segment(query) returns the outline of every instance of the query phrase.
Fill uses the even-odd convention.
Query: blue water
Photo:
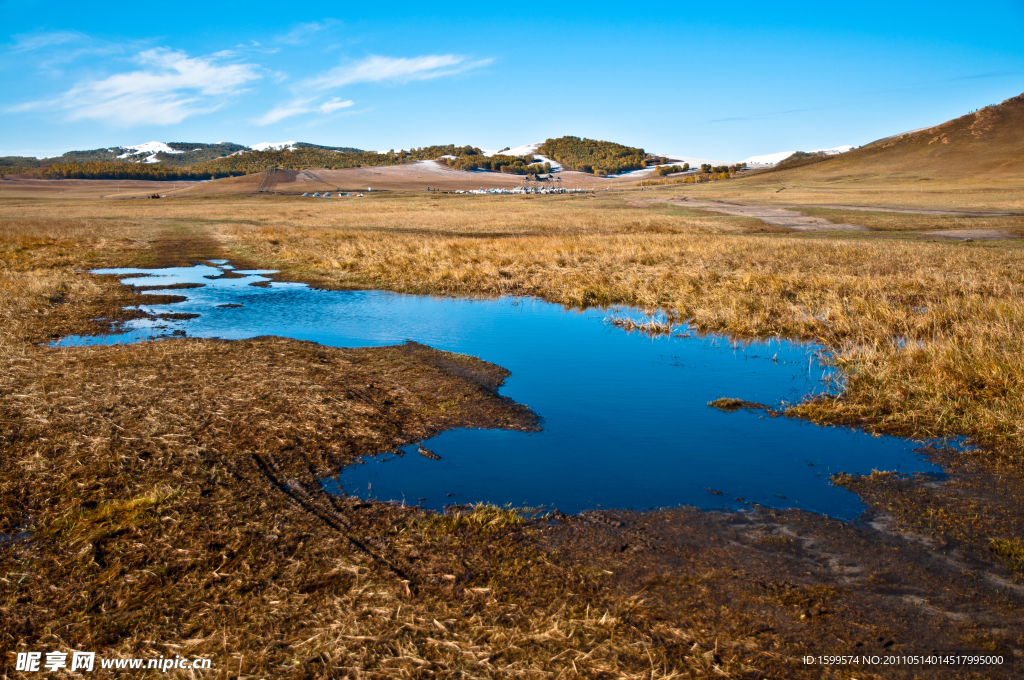
[[[829,483],[829,476],[839,471],[867,473],[874,469],[908,472],[939,472],[916,451],[919,443],[892,437],[875,437],[856,430],[819,426],[758,411],[722,412],[706,405],[715,398],[732,397],[778,406],[827,390],[831,384],[813,346],[785,341],[738,343],[722,337],[695,337],[682,327],[671,337],[653,337],[623,331],[605,322],[610,314],[643,316],[630,309],[572,311],[530,298],[475,300],[403,295],[379,291],[320,291],[301,284],[270,282],[265,271],[230,270],[222,261],[213,266],[151,270],[98,270],[93,273],[123,275],[123,282],[147,286],[192,282],[204,287],[147,293],[181,295],[186,301],[168,305],[142,305],[146,313],[199,313],[199,318],[179,320],[140,319],[128,323],[119,335],[64,338],[57,345],[134,342],[173,335],[231,339],[276,335],[341,347],[382,346],[412,340],[440,349],[477,356],[512,371],[500,393],[528,406],[543,419],[540,433],[458,428],[423,442],[441,461],[418,456],[415,447],[364,459],[323,483],[331,491],[440,509],[447,505],[478,502],[553,507],[569,513],[596,507],[654,508],[685,504],[708,508],[739,508],[754,503],[780,508],[796,507],[840,517],[856,517],[864,509],[856,495]]]

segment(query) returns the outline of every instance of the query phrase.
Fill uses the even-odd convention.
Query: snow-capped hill
[[[276,143],[266,142],[255,144],[250,147],[251,149],[256,151],[277,150],[295,150],[296,141],[288,141],[286,142],[280,142]]]
[[[775,165],[797,152],[794,151],[786,151],[776,153],[750,157],[743,161],[749,166],[770,166]],[[850,144],[829,149],[824,149],[814,150],[808,153],[823,153],[826,155],[835,155],[847,152],[853,148]]]
[[[543,142],[537,143],[523,145],[503,151],[495,150],[483,150],[485,156],[503,155],[512,156],[523,156],[535,153],[538,148],[544,143]]]
[[[816,151],[824,153],[827,155],[836,155],[850,151],[854,148],[852,145],[845,145],[837,147],[830,149],[826,149],[818,150]]]
[[[541,163],[546,162],[550,164],[553,171],[558,171],[563,168],[559,163],[545,156],[536,153],[536,150],[543,145],[543,142],[523,145],[505,150],[483,150],[485,156],[503,155],[504,156],[525,156],[532,155],[538,158]]]
[[[743,161],[749,166],[761,166],[774,165],[791,156],[796,151],[785,151],[775,153],[749,157]]]
[[[157,141],[154,141],[143,144],[123,147],[126,151],[117,157],[120,158],[126,158],[141,154],[150,154],[143,160],[148,163],[156,163],[160,161],[156,158],[156,154],[160,152],[171,154],[176,154],[183,153],[182,151],[173,149],[165,143]]]
[[[693,168],[698,168],[703,164],[709,164],[713,166],[730,165],[727,162],[719,160],[702,158],[688,157],[682,155],[674,154],[655,153],[651,155],[662,157],[666,159],[666,165],[679,165],[687,163]]]
[[[132,146],[121,147],[126,150],[123,154],[119,155],[118,158],[125,158],[129,156],[144,153],[154,155],[159,152],[172,154],[183,153],[182,151],[173,149],[165,143],[157,141],[148,142],[148,143]]]

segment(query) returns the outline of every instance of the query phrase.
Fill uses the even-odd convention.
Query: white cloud
[[[493,60],[487,59],[474,61],[460,55],[427,55],[410,58],[393,58],[373,55],[355,63],[337,67],[320,76],[305,81],[292,91],[324,90],[362,82],[407,82],[415,80],[426,80],[463,72],[489,64]],[[275,107],[253,122],[258,125],[269,125],[293,116],[316,112],[327,114],[355,105],[353,101],[335,97],[318,105],[314,103],[318,97],[298,98],[292,101]],[[323,24],[297,26],[293,33],[300,30],[322,30]]]
[[[262,126],[278,122],[289,117],[309,112],[310,108],[307,105],[310,100],[297,101],[275,107],[258,119],[252,122],[258,125]]]
[[[341,101],[337,97],[318,105],[312,105],[313,99],[297,100],[275,107],[253,122],[260,126],[271,124],[292,116],[319,111],[324,114],[328,114],[343,108],[351,107],[355,103],[351,100]]]
[[[327,114],[343,108],[351,107],[354,103],[352,100],[340,101],[340,98],[333,98],[333,99],[320,105],[318,108],[322,113]]]
[[[107,78],[80,83],[55,100],[32,102],[12,107],[7,111],[22,111],[56,107],[69,111],[70,120],[94,119],[127,125],[144,124],[175,124],[189,116],[214,110],[224,104],[227,98],[240,92],[243,85],[262,77],[255,65],[243,63],[223,64],[217,60],[225,54],[193,58],[180,51],[159,48],[142,51],[135,59],[144,69],[112,75]]]
[[[363,82],[379,82],[383,81],[400,82],[419,81],[452,75],[485,66],[491,63],[493,59],[470,60],[462,55],[426,55],[409,58],[395,58],[372,55],[352,64],[337,67],[306,82],[309,86],[323,90]]]

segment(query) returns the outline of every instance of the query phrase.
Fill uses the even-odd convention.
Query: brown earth
[[[0,180],[0,199],[35,198],[93,199],[98,198],[125,199],[143,199],[155,193],[164,194],[203,184],[199,182],[189,181],[92,180],[49,180],[19,177],[6,177]]]
[[[1015,238],[1021,238],[1020,234],[1008,230],[992,229],[963,229],[941,230],[919,232],[923,235],[946,239],[971,240],[979,239],[982,240],[989,240]]]
[[[287,195],[340,190],[348,192],[364,192],[368,189],[391,191],[401,190],[424,191],[429,187],[434,190],[449,191],[500,188],[510,189],[524,185],[524,176],[482,171],[468,172],[452,169],[439,161],[421,161],[402,165],[365,167],[341,169],[277,170],[268,191]],[[182,196],[201,196],[256,192],[263,182],[264,172],[243,177],[229,178],[203,183],[178,192]],[[604,187],[609,182],[585,173],[566,171],[555,174],[561,181],[533,182],[532,186],[561,186],[566,188],[585,187]]]
[[[859,206],[835,204],[829,205],[819,205],[805,206],[837,210],[848,210],[872,212],[883,212],[905,214],[964,217],[1005,217],[1024,216],[1024,213],[1010,212],[948,210],[890,206]]]

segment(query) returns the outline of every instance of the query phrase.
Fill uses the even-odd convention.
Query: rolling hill
[[[790,181],[800,178],[823,180],[836,180],[858,176],[888,177],[897,180],[948,180],[985,177],[996,180],[1024,178],[1024,94],[935,126],[884,138],[853,150],[790,169],[785,174]]]

